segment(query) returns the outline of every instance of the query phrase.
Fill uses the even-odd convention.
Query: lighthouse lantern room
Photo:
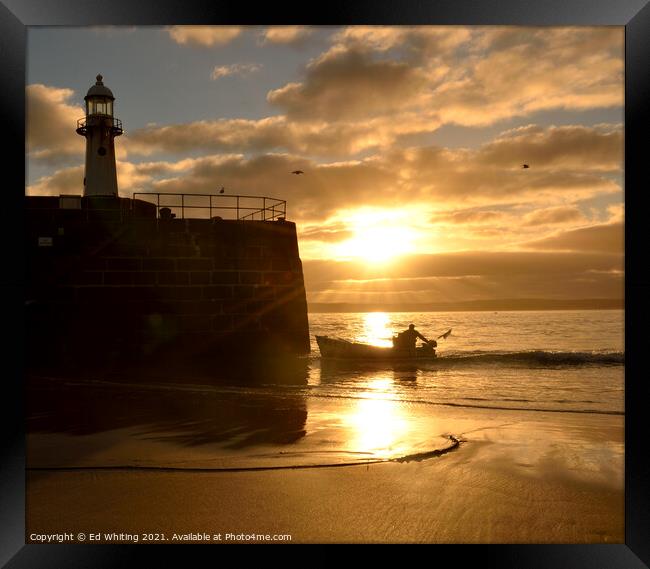
[[[118,196],[114,139],[123,133],[122,124],[120,120],[113,116],[114,97],[110,89],[104,85],[102,75],[97,75],[96,82],[88,91],[85,97],[86,107],[86,116],[78,120],[76,132],[86,138],[86,152],[84,186],[84,196]]]

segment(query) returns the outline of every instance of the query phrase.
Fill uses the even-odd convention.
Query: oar
[[[452,329],[449,329],[448,331],[437,337],[437,339],[444,338],[442,339],[446,339],[451,333]]]

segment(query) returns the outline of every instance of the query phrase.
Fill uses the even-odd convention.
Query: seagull
[[[448,331],[441,335],[436,339],[438,339],[442,338],[445,339],[451,334],[452,330],[453,329],[449,329]]]
[[[525,169],[529,168],[529,165],[527,164],[523,164],[522,168]]]
[[[218,193],[223,194],[225,190],[225,188],[224,187],[221,187],[220,192]]]
[[[303,174],[305,173],[301,170],[296,170],[291,172],[293,174],[300,175],[298,174]]]

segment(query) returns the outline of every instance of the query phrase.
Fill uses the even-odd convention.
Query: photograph
[[[27,29],[25,242],[26,262],[26,543],[526,543],[619,544],[625,541],[624,145],[625,35],[624,26],[233,26],[235,25],[36,27]]]
[[[616,6],[597,0],[586,11],[580,0],[431,3],[351,2],[322,6],[318,17],[299,7],[252,8],[229,2],[129,5],[119,0],[97,12],[90,3],[0,2],[0,98],[7,146],[4,278],[6,375],[0,521],[0,565],[9,569],[174,566],[201,562],[194,549],[141,549],[137,545],[445,544],[459,566],[594,569],[650,567],[648,466],[642,407],[648,393],[642,357],[650,308],[642,230],[646,113],[649,9],[646,0],[628,0]]]

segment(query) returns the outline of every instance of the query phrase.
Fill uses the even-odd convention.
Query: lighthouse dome
[[[96,76],[96,83],[89,89],[85,98],[86,100],[90,97],[106,97],[112,99],[114,99],[113,93],[109,88],[104,85],[102,74]]]

